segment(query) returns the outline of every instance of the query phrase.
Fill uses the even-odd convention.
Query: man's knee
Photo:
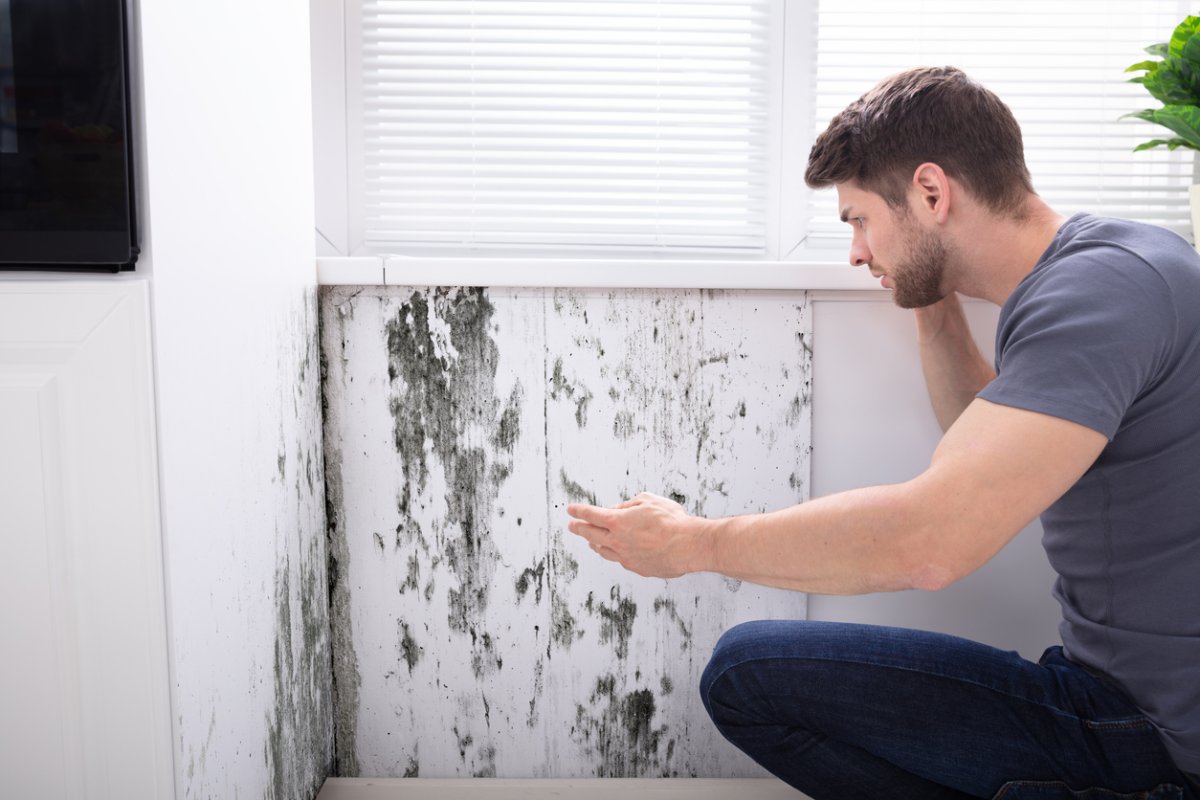
[[[714,706],[739,707],[746,698],[736,697],[747,690],[740,681],[722,679],[741,666],[753,663],[772,656],[776,649],[774,642],[783,632],[779,628],[785,624],[774,619],[742,623],[726,631],[715,645],[712,656],[702,674],[699,687],[702,701],[711,718],[714,714]]]

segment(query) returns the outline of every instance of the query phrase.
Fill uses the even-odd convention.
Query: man
[[[701,683],[703,702],[722,733],[777,776],[815,798],[1116,797],[1197,798],[1200,747],[1200,257],[1180,236],[1151,226],[1081,214],[1064,219],[1035,195],[1024,161],[1020,130],[1006,105],[956,68],[917,69],[889,78],[837,115],[813,146],[806,175],[810,187],[835,186],[842,220],[852,225],[851,264],[867,266],[916,317],[923,369],[934,410],[945,432],[927,471],[903,484],[858,489],[771,513],[712,520],[691,517],[676,503],[645,493],[610,509],[573,504],[570,527],[600,555],[640,574],[669,577],[700,570],[807,592],[847,594],[908,589],[939,590],[981,566],[1040,513],[1063,616],[1063,647],[1051,647],[1036,665],[1008,652],[949,636],[891,628],[802,621],[765,621],[738,626],[721,637]],[[995,372],[974,347],[956,292],[1001,305]]]

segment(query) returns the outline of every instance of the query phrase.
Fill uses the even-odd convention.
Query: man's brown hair
[[[998,213],[1019,217],[1027,195],[1034,192],[1025,162],[1020,128],[1008,107],[997,96],[954,67],[929,67],[910,70],[887,78],[839,113],[813,144],[804,180],[813,189],[850,181],[881,196],[893,209],[907,209],[905,195],[917,165],[931,161],[965,186],[972,195]]]

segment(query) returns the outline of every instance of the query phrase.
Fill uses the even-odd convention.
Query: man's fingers
[[[568,504],[567,511],[570,516],[595,526],[607,529],[612,527],[611,523],[615,517],[613,510],[586,504]]]
[[[604,559],[611,561],[618,561],[618,558],[615,552],[609,548],[599,545],[593,543],[589,543],[590,548]]]
[[[568,530],[586,539],[594,547],[606,540],[610,533],[607,528],[599,527],[583,521],[575,520],[568,523]]]

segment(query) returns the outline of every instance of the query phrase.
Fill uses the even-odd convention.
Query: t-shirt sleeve
[[[1033,283],[1002,318],[997,333],[997,376],[977,396],[995,403],[1043,413],[1083,424],[1112,440],[1132,403],[1151,387],[1166,362],[1176,327],[1175,313],[1166,284],[1152,268],[1139,259],[1114,247],[1066,256],[1043,275],[1032,275]]]

